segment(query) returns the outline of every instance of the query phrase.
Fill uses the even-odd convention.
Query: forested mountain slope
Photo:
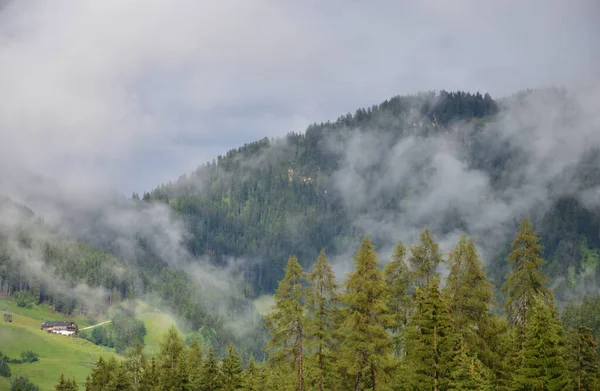
[[[272,292],[281,276],[287,257],[296,253],[304,266],[312,264],[322,248],[342,260],[355,250],[362,235],[369,234],[380,248],[389,249],[399,237],[410,242],[425,225],[430,226],[443,245],[463,231],[477,236],[493,280],[498,286],[506,272],[505,254],[520,218],[530,214],[544,240],[544,256],[548,259],[547,272],[555,280],[557,296],[569,295],[584,287],[582,275],[594,286],[600,272],[596,267],[598,256],[600,224],[596,191],[600,181],[597,137],[588,137],[598,130],[597,118],[583,97],[560,89],[548,89],[522,92],[501,100],[494,100],[488,95],[453,92],[430,93],[395,97],[378,105],[343,116],[334,122],[310,125],[302,134],[292,133],[281,139],[264,139],[233,150],[174,182],[165,184],[142,196],[142,200],[168,203],[183,219],[192,235],[185,241],[191,253],[197,256],[208,256],[219,265],[234,259],[258,291]]]

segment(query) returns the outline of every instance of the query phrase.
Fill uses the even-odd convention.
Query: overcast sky
[[[383,101],[394,95],[433,89],[483,91],[499,97],[526,88],[553,85],[576,86],[600,75],[600,3],[596,0],[535,0],[525,1],[427,0],[423,1],[351,0],[217,0],[0,0],[0,165],[21,167],[65,180],[114,186],[128,195],[133,191],[141,192],[189,171],[231,148],[265,136],[274,137],[293,131],[303,131],[309,123],[336,119],[340,114]]]

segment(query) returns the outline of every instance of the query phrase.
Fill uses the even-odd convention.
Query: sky
[[[223,0],[211,2],[192,0],[0,0],[0,166],[24,169],[76,184],[111,186],[127,195],[152,189],[158,184],[175,179],[234,147],[266,136],[275,137],[304,130],[309,123],[336,119],[340,115],[397,95],[439,89],[489,92],[496,98],[524,89],[553,85],[573,87],[600,78],[599,2],[592,0],[543,0],[493,2],[469,0],[446,1],[330,0],[323,2],[308,0]]]

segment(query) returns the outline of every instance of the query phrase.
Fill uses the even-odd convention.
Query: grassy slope
[[[12,375],[23,375],[28,377],[43,390],[53,390],[57,380],[61,372],[70,377],[75,377],[81,389],[91,368],[100,356],[108,357],[112,355],[118,358],[113,349],[97,346],[85,340],[57,335],[49,334],[40,330],[40,322],[51,320],[74,320],[81,328],[89,325],[89,320],[84,317],[66,317],[61,314],[52,313],[49,307],[44,305],[36,306],[30,309],[17,307],[14,301],[4,298],[0,298],[0,351],[12,358],[19,358],[22,351],[30,350],[40,354],[40,362],[28,364],[10,364]],[[151,308],[144,303],[140,301],[136,309],[136,317],[144,321],[147,332],[144,341],[146,345],[145,351],[148,355],[157,354],[159,350],[160,342],[170,326],[175,324],[175,318],[165,313]],[[7,379],[0,377],[0,391],[9,389],[11,383]],[[4,323],[2,315],[6,312],[13,313],[13,323]]]
[[[10,364],[13,376],[18,374],[26,376],[43,390],[53,390],[57,380],[61,373],[76,379],[81,387],[92,366],[100,355],[107,357],[114,355],[111,349],[100,347],[82,339],[50,334],[40,330],[40,323],[45,320],[63,320],[64,316],[57,314],[53,314],[44,306],[27,309],[17,307],[12,300],[0,299],[0,314],[7,312],[13,313],[13,323],[6,323],[0,316],[0,351],[11,358],[19,358],[22,351],[30,350],[39,354],[41,360],[35,363],[17,364]],[[8,390],[10,383],[6,378],[0,378],[0,390]],[[85,319],[70,318],[82,325],[86,324]]]

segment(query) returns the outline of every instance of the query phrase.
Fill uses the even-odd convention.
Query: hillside
[[[387,255],[397,240],[412,241],[424,226],[430,226],[444,247],[462,232],[477,236],[493,281],[499,287],[508,269],[504,258],[520,218],[530,215],[544,240],[545,271],[554,279],[557,296],[564,298],[574,296],[597,284],[600,273],[593,273],[598,258],[600,215],[594,192],[600,181],[596,137],[586,144],[581,137],[596,130],[595,116],[577,95],[557,88],[523,92],[495,101],[488,95],[453,92],[430,93],[392,98],[378,105],[343,116],[334,122],[310,125],[302,134],[292,133],[281,139],[264,139],[233,150],[176,181],[165,184],[142,196],[141,200],[163,202],[183,218],[191,235],[186,241],[189,252],[199,257],[208,257],[217,265],[235,263],[258,293],[270,293],[276,288],[288,256],[295,253],[304,267],[313,263],[319,251],[325,248],[342,271],[363,234],[369,234]]]
[[[0,203],[0,294],[13,297],[24,307],[46,305],[58,313],[85,318],[107,318],[117,308],[146,299],[154,311],[136,311],[153,326],[149,331],[150,349],[156,352],[159,336],[172,324],[177,323],[184,333],[196,333],[202,328],[217,330],[210,341],[221,353],[230,341],[234,341],[246,352],[260,353],[264,332],[260,327],[261,319],[253,304],[234,289],[222,284],[214,289],[208,284],[199,284],[197,279],[211,270],[182,262],[177,265],[169,264],[176,251],[160,247],[160,240],[144,244],[144,239],[136,236],[130,238],[123,234],[115,239],[121,247],[128,247],[127,255],[111,246],[101,246],[98,242],[78,240],[76,236],[64,231],[62,225],[54,226],[38,215],[31,209],[4,196]],[[95,212],[92,208],[71,214],[74,220],[90,219],[86,225],[94,228],[92,216]],[[133,202],[121,198],[131,213],[142,213]],[[108,236],[114,237],[116,232],[104,230]],[[44,198],[46,194],[39,192],[35,197]],[[55,199],[64,204],[69,198]],[[232,277],[230,281],[232,287],[236,280]],[[173,315],[162,313],[163,308]],[[243,323],[245,327],[240,329],[235,328]]]
[[[7,323],[0,319],[0,352],[12,358],[19,358],[22,352],[29,350],[39,354],[39,361],[34,363],[10,364],[12,374],[26,376],[43,390],[52,390],[61,372],[67,376],[76,378],[79,383],[83,384],[92,367],[100,356],[107,358],[115,354],[109,349],[101,347],[79,338],[71,338],[59,335],[50,334],[40,330],[40,323],[49,320],[64,320],[64,315],[53,313],[42,307],[29,309],[17,307],[14,302],[6,299],[0,299],[0,313],[9,312],[13,314],[12,323]],[[0,389],[8,389],[11,384],[4,378],[0,378]],[[85,319],[77,318],[70,318],[81,324],[86,324]]]

